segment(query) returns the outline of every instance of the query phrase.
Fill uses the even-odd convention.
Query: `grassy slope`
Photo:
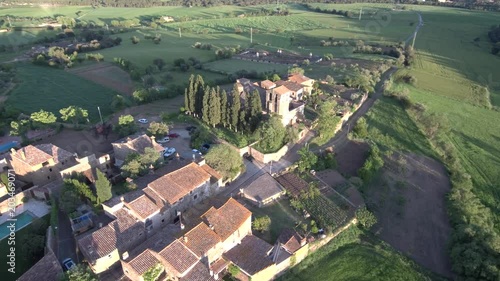
[[[313,253],[278,280],[283,281],[329,280],[349,281],[354,280],[358,281],[413,280],[428,280],[435,277],[423,272],[421,268],[410,260],[392,249],[391,247],[370,235],[367,236],[356,227],[351,227],[320,249]]]
[[[410,151],[430,156],[435,156],[430,145],[425,136],[421,133],[405,111],[396,100],[385,97],[381,97],[370,110],[366,117],[369,127],[369,138],[379,145],[395,150]]]
[[[477,188],[475,191],[486,205],[496,211],[494,213],[499,214],[500,191],[498,189],[498,183],[500,180],[500,131],[500,112],[490,110],[475,106],[452,99],[440,96],[427,91],[411,87],[411,98],[417,102],[425,104],[429,112],[444,113],[447,118],[452,129],[448,135],[450,143],[457,147],[464,165],[471,176]]]
[[[30,113],[42,109],[53,112],[59,115],[59,109],[72,105],[76,105],[84,108],[89,111],[89,119],[94,120],[98,120],[98,112],[96,106],[100,104],[102,114],[107,115],[111,113],[109,106],[113,97],[116,93],[109,89],[59,69],[54,69],[26,64],[18,67],[19,77],[23,82],[11,92],[6,104],[11,104],[26,113]]]

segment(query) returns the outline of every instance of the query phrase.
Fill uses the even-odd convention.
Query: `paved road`
[[[77,259],[76,248],[76,243],[72,231],[70,222],[68,217],[63,211],[59,211],[58,215],[57,242],[57,256],[60,262],[67,258],[71,258],[76,264],[80,261]]]
[[[419,23],[416,27],[414,32],[405,40],[405,43],[408,44],[418,32],[419,30],[424,24],[421,14],[417,12],[418,17],[419,19]]]

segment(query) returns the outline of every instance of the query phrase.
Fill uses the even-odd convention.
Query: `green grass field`
[[[233,59],[226,60],[220,60],[204,64],[204,69],[228,73],[226,74],[234,73],[241,70],[261,72],[265,72],[270,71],[280,73],[285,73],[287,69],[287,65],[265,63],[248,61]]]
[[[54,69],[47,67],[36,66],[29,64],[22,64],[17,68],[19,79],[23,82],[10,93],[7,103],[19,109],[25,113],[31,113],[42,109],[53,112],[58,116],[61,108],[72,105],[76,105],[88,110],[90,120],[94,121],[99,119],[97,106],[101,106],[101,111],[103,115],[107,115],[111,113],[110,105],[112,98],[116,93],[109,89],[59,69]]]
[[[452,129],[448,134],[448,138],[451,144],[455,146],[460,153],[461,159],[468,173],[471,175],[476,187],[475,192],[484,203],[493,210],[493,213],[500,214],[500,208],[498,204],[500,201],[500,192],[498,189],[498,183],[500,180],[500,122],[500,112],[486,109],[453,99],[445,97],[417,88],[410,87],[412,100],[424,104],[429,112],[442,113],[446,116]]]
[[[290,202],[286,199],[282,199],[274,204],[260,208],[252,206],[248,206],[252,212],[254,218],[263,216],[268,215],[271,219],[271,223],[269,231],[266,231],[262,233],[256,231],[254,234],[272,244],[274,244],[276,240],[281,233],[284,228],[294,228],[296,222],[305,221],[305,224],[309,222],[305,219],[301,218],[290,206]]]
[[[367,281],[408,280],[439,280],[439,278],[429,275],[421,268],[413,262],[371,235],[359,230],[356,226],[352,226],[331,241],[320,249],[313,253],[278,279],[280,281],[330,280],[347,281]]]

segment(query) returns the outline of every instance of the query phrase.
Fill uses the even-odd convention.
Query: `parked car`
[[[187,131],[195,130],[197,128],[194,126],[189,126],[187,127],[186,128]]]
[[[202,155],[202,154],[199,150],[195,149],[194,149],[191,151],[195,154],[197,154]]]
[[[171,138],[178,138],[180,135],[176,133],[174,133],[166,135]]]
[[[254,159],[252,155],[251,156],[248,152],[246,153],[242,156],[248,160],[248,161],[253,162]]]
[[[203,144],[201,148],[201,151],[205,152],[209,150],[211,146],[209,145],[211,144]]]
[[[76,267],[76,265],[71,258],[66,258],[68,259],[63,260],[63,262],[62,262],[66,270],[69,270],[75,267]]]
[[[169,157],[175,153],[176,151],[176,149],[172,147],[171,148],[167,148],[165,149],[163,154],[165,158],[166,157]]]
[[[167,137],[162,138],[156,141],[156,142],[161,144],[166,143],[170,141],[170,139],[167,135]]]
[[[144,118],[140,119],[138,119],[138,122],[143,124],[147,124],[148,122],[148,120]]]

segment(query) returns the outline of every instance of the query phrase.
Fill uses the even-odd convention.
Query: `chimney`
[[[306,245],[307,239],[306,238],[302,238],[300,241],[300,243],[301,247]]]
[[[129,256],[128,251],[124,252],[122,255],[122,259],[124,260],[128,259]]]
[[[13,155],[17,154],[16,153],[16,152],[15,148],[11,148],[10,150]]]
[[[187,243],[188,242],[188,238],[185,234],[183,237],[184,242]]]
[[[155,140],[155,136],[151,136],[151,144],[154,146],[156,142]]]
[[[209,228],[212,230],[214,230],[214,226],[211,224],[209,224]]]
[[[123,196],[120,197],[121,202],[125,202],[125,200]]]

